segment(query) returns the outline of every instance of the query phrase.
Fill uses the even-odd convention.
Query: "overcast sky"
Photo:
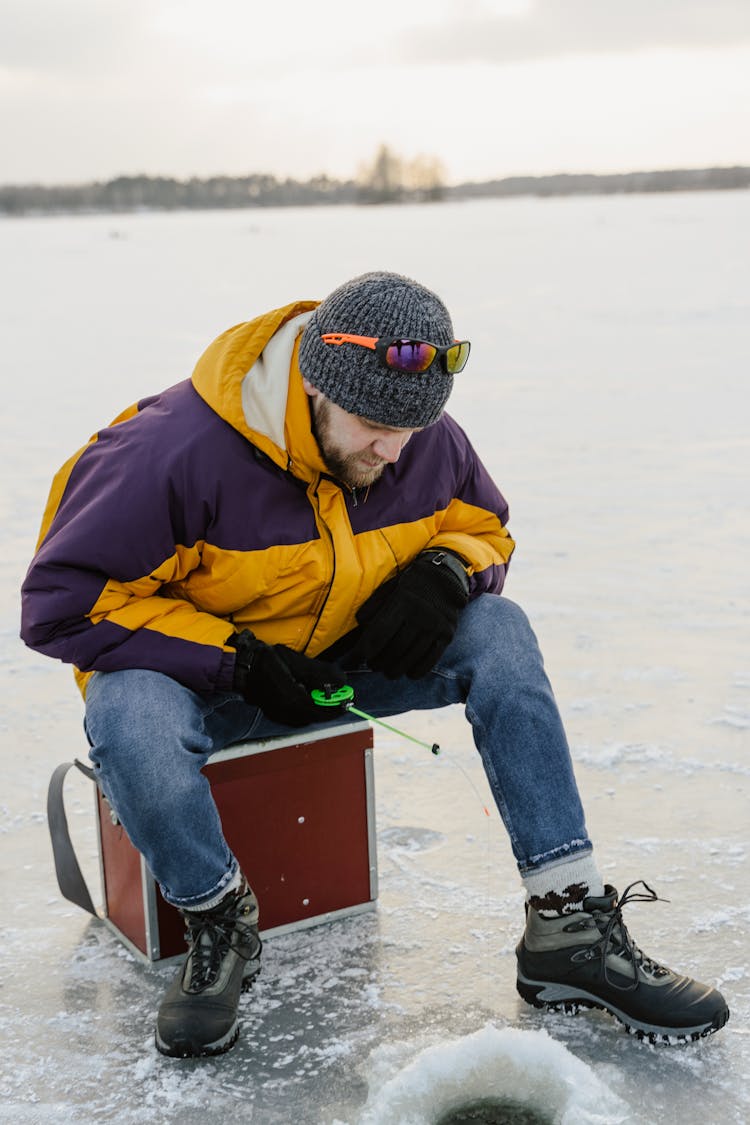
[[[2,0],[0,27],[0,182],[72,182],[139,173],[185,176],[263,171],[303,178],[322,172],[338,177],[352,177],[383,141],[404,157],[422,154],[439,157],[450,182],[554,171],[612,171],[750,163],[750,0],[373,0],[293,0],[255,5],[248,0]]]

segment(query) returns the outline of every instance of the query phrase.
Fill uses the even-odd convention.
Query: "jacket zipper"
[[[314,510],[317,525],[323,536],[324,532],[330,548],[332,565],[331,578],[327,589],[314,620],[312,628],[309,633],[302,652],[306,653],[308,646],[314,635],[331,594],[336,572],[336,557],[333,536],[330,530],[320,514],[320,502],[316,491],[315,498],[317,506]]]

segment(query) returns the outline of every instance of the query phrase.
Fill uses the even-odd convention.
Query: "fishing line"
[[[311,693],[312,700],[320,707],[338,707],[365,720],[378,725],[389,731],[430,751],[435,756],[441,755],[441,746],[437,743],[428,743],[354,706],[354,691],[351,686],[345,685],[338,689],[334,689],[327,686],[325,690],[314,689]],[[471,788],[486,818],[486,855],[485,862],[487,877],[485,913],[485,925],[489,931],[490,923],[491,878],[490,853],[491,844],[490,831],[491,814],[472,778],[460,762],[451,756],[442,759],[460,771]],[[491,995],[492,973],[489,942],[485,938],[485,970],[487,982],[487,995]]]

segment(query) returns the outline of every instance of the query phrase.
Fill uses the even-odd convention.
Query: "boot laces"
[[[203,913],[197,912],[187,916],[187,931],[185,936],[189,946],[188,959],[191,969],[187,992],[199,992],[215,983],[227,954],[231,951],[244,961],[249,960],[251,955],[243,953],[241,945],[253,936],[254,927],[241,921],[238,915],[238,900],[234,899],[225,907]],[[236,934],[240,940],[236,945],[232,942]]]
[[[669,969],[644,954],[630,936],[622,917],[622,910],[628,903],[640,901],[646,902],[669,901],[660,898],[643,880],[638,880],[627,887],[612,910],[601,939],[597,944],[600,950],[604,979],[610,986],[619,988],[623,991],[633,991],[638,988],[639,982],[638,969],[651,976],[658,978],[668,974]],[[614,952],[632,964],[633,980],[624,986],[619,985],[613,980],[607,964],[607,955],[611,943]],[[639,886],[645,888],[645,893],[633,890]]]

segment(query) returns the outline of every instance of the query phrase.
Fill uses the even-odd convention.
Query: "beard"
[[[321,396],[311,402],[311,416],[312,430],[328,472],[339,481],[351,489],[368,487],[380,478],[388,461],[375,457],[371,452],[367,455],[363,452],[345,452],[336,442],[329,401]]]

